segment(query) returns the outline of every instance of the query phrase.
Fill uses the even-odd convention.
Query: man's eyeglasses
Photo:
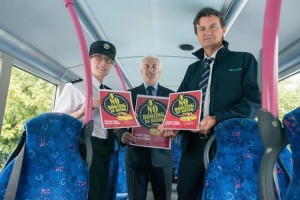
[[[106,56],[99,54],[94,54],[90,56],[90,58],[95,57],[95,58],[97,61],[101,61],[104,60],[106,64],[112,64],[113,62],[114,61],[110,58]]]

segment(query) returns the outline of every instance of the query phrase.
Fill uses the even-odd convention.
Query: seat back
[[[173,159],[173,176],[172,181],[176,183],[177,181],[179,166],[179,164],[181,156],[181,145],[182,135],[177,135],[172,141],[171,147],[172,151]]]
[[[274,182],[275,192],[275,198],[278,199],[283,198],[287,192],[291,179],[292,175],[292,165],[293,167],[292,158],[292,154],[288,147],[284,147],[282,151],[280,152],[278,161],[275,164],[277,175],[278,183],[278,187]]]
[[[45,113],[31,119],[25,125],[27,135],[25,145],[24,157],[16,195],[16,199],[49,199],[53,200],[58,199],[76,200],[81,199],[87,199],[89,182],[88,171],[86,165],[82,159],[79,152],[79,138],[83,125],[80,121],[68,115],[59,113]],[[15,160],[14,158],[2,171],[0,177],[0,199],[4,199],[5,193]]]
[[[128,198],[127,180],[126,179],[126,172],[125,157],[127,146],[120,147],[119,156],[119,163],[118,180],[118,188],[116,198],[116,200],[127,200]]]
[[[293,165],[292,179],[290,185],[284,198],[284,199],[289,200],[296,200],[300,199],[300,144],[300,107],[296,109],[285,115],[283,119],[284,131],[289,141],[291,150],[292,151]]]
[[[108,195],[107,199],[111,199],[112,200],[117,199],[118,188],[119,182],[118,184],[119,170],[119,163],[118,152],[115,152],[114,150],[110,156],[109,173],[109,180],[108,191]]]
[[[247,200],[259,198],[258,181],[258,174],[260,165],[260,161],[263,154],[263,146],[259,136],[257,122],[253,120],[244,118],[234,118],[222,122],[215,127],[215,131],[217,142],[217,150],[213,159],[209,164],[205,176],[205,184],[202,199],[212,199],[216,200],[231,199],[240,199]]]

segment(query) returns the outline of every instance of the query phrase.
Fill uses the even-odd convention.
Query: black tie
[[[103,84],[102,83],[99,87],[99,89],[105,89]]]
[[[153,96],[152,90],[153,92],[154,88],[155,87],[149,86],[146,88],[148,95]]]
[[[205,69],[204,70],[202,75],[200,84],[199,85],[199,89],[202,90],[202,102],[201,109],[202,107],[201,112],[203,113],[203,108],[206,92],[208,84],[209,77],[210,73],[210,64],[212,63],[213,59],[214,58],[206,58],[204,62]],[[202,115],[203,118],[203,114]]]

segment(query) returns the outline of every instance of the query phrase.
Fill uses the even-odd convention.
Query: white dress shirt
[[[203,110],[203,117],[208,116],[209,116],[209,112],[210,98],[210,91],[212,75],[213,67],[216,55],[218,51],[222,48],[224,47],[222,45],[216,52],[209,57],[205,55],[205,52],[204,55],[204,61],[207,58],[214,58],[212,62],[210,64],[210,72],[208,82],[208,84],[205,97],[204,101]]]

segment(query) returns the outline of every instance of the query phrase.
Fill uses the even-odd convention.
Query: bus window
[[[300,105],[300,83],[299,81],[300,77],[300,73],[297,73],[279,82],[278,86],[279,102],[279,119],[282,119],[284,115],[285,114],[299,107]]]
[[[12,69],[7,100],[6,105],[0,139],[0,171],[4,166],[5,162],[9,155],[15,148],[20,139],[21,134],[23,130],[23,126],[26,121],[37,115],[41,113],[48,112],[52,110],[55,96],[56,89],[56,85],[46,81],[36,76],[26,72],[14,66]]]

